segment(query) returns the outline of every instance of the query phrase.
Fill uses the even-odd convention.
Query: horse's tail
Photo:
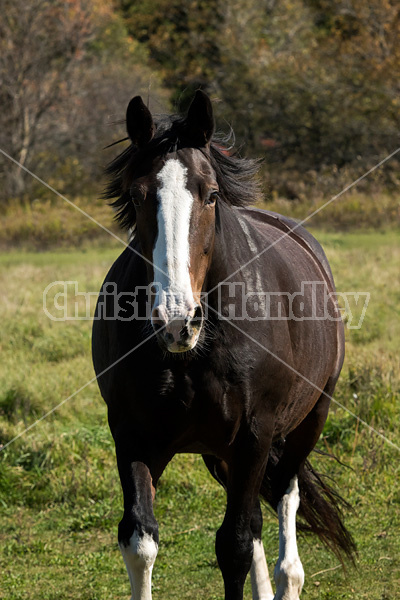
[[[352,536],[343,523],[343,509],[350,509],[349,505],[326,481],[327,477],[319,474],[307,460],[298,474],[298,478],[300,497],[300,504],[298,512],[302,522],[298,523],[298,529],[303,532],[316,534],[321,540],[337,557],[344,566],[344,559],[349,559],[353,564],[356,553],[356,546]],[[261,495],[276,510],[278,500],[275,496],[273,487],[274,471],[279,466],[280,451],[273,447],[261,488]]]

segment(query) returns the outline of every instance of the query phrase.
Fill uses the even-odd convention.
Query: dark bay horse
[[[216,537],[216,553],[224,581],[226,600],[242,600],[245,579],[250,570],[254,600],[298,600],[305,577],[296,544],[296,511],[307,529],[315,533],[339,556],[351,555],[355,547],[342,522],[338,497],[312,468],[307,459],[323,429],[332,395],[344,359],[344,333],[335,298],[332,274],[322,249],[307,231],[281,215],[247,207],[257,199],[256,162],[225,153],[215,139],[212,106],[208,97],[198,90],[185,117],[153,117],[139,96],[132,99],[127,110],[127,130],[132,144],[109,165],[110,184],[107,192],[118,212],[119,222],[134,231],[130,244],[112,266],[101,289],[93,327],[93,358],[101,393],[108,407],[109,424],[115,441],[117,461],[124,497],[124,514],[119,526],[118,542],[129,574],[133,600],[151,600],[151,575],[159,544],[158,526],[152,510],[158,480],[175,453],[201,453],[212,476],[224,486],[227,496],[226,515]],[[261,540],[262,518],[259,497],[264,497],[279,514],[279,557],[274,574],[277,592],[273,593]]]

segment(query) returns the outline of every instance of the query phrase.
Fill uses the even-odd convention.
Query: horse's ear
[[[208,96],[202,90],[197,90],[193,100],[189,108],[186,121],[190,134],[197,143],[202,146],[206,145],[210,142],[214,132],[215,126],[212,104]]]
[[[153,138],[155,131],[155,127],[152,116],[149,110],[145,105],[140,96],[135,96],[128,104],[126,115],[126,125],[128,134],[133,144],[139,147],[143,147]]]

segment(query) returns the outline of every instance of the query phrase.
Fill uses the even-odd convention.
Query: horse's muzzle
[[[186,352],[194,348],[198,340],[200,333],[203,320],[203,312],[200,305],[195,305],[195,307],[185,315],[180,314],[170,317],[164,306],[159,306],[153,309],[151,322],[154,330],[156,332],[158,342],[162,349],[166,350],[172,353],[181,353]]]

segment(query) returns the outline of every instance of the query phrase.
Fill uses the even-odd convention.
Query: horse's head
[[[199,91],[192,102],[186,118],[173,120],[155,125],[151,113],[138,96],[132,99],[127,108],[127,129],[136,153],[131,166],[124,174],[124,185],[131,198],[135,213],[136,233],[147,267],[148,283],[153,285],[154,302],[152,306],[151,322],[161,346],[173,353],[184,352],[194,348],[198,340],[203,322],[203,312],[200,301],[200,296],[212,254],[215,230],[215,207],[219,191],[216,174],[210,162],[210,143],[214,128],[214,122],[211,103],[206,95]]]

